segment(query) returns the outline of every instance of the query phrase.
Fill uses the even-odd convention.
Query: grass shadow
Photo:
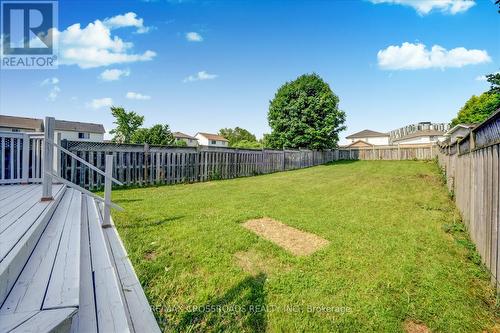
[[[184,215],[180,216],[173,216],[162,219],[144,223],[137,223],[125,225],[120,226],[120,228],[130,229],[139,228],[148,228],[153,227],[160,226],[166,223],[174,221],[179,220],[185,217]]]
[[[324,164],[322,165],[340,165],[356,163],[360,161],[361,160],[339,160],[335,161],[331,161]]]
[[[176,332],[198,331],[200,324],[207,325],[203,329],[213,329],[216,331],[224,331],[230,327],[241,327],[242,331],[253,332],[264,332],[267,326],[266,315],[266,300],[264,287],[267,276],[263,273],[253,276],[249,276],[234,286],[222,296],[200,307],[200,310],[186,312],[182,317],[179,323],[172,328]],[[214,309],[223,309],[221,312]]]
[[[142,199],[118,199],[113,201],[118,204],[119,203],[124,203],[139,202],[144,200]]]

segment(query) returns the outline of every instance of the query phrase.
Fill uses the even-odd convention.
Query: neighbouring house
[[[198,141],[198,144],[202,146],[207,146],[224,147],[228,147],[228,140],[223,137],[219,135],[200,132],[195,135],[195,137]]]
[[[366,129],[362,131],[352,134],[346,137],[350,142],[347,147],[368,147],[384,145],[389,145],[389,134],[385,133],[378,132]]]
[[[21,117],[4,115],[0,115],[0,131],[13,132],[43,132],[43,119]]]
[[[425,144],[436,143],[445,140],[445,134],[449,129],[449,124],[443,123],[420,122],[420,123],[408,125],[404,127],[394,130],[389,133],[390,137],[390,144],[396,145],[401,144],[407,145],[418,144]]]
[[[172,134],[176,142],[180,142],[181,141],[185,142],[187,146],[191,147],[195,147],[198,146],[198,140],[197,138],[181,132],[173,132]]]
[[[56,136],[59,132],[61,135],[61,140],[79,141],[100,142],[104,142],[104,136],[105,130],[103,125],[101,124],[79,122],[60,120],[56,120],[55,125],[54,132]]]
[[[474,124],[457,124],[457,125],[447,131],[444,135],[448,143],[451,144],[455,143],[456,141],[466,137],[475,126]]]

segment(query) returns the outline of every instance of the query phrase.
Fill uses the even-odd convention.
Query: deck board
[[[91,262],[89,231],[87,208],[87,201],[85,195],[82,200],[83,209],[82,210],[81,238],[80,277],[80,291],[79,296],[80,302],[78,314],[78,321],[74,332],[97,332],[97,320],[95,308],[95,304],[93,284],[93,276]]]
[[[127,316],[132,330],[137,333],[142,332],[161,332],[156,321],[144,292],[117,232],[115,228],[104,228],[104,232],[110,250],[112,255],[112,259],[118,275],[123,297],[125,301]]]
[[[35,315],[31,317],[20,325],[8,332],[12,333],[41,332],[39,333],[48,332],[67,332],[71,324],[71,317],[77,312],[77,308],[66,308],[60,309],[38,311]]]
[[[32,192],[28,193],[28,194],[32,193],[26,197],[23,196],[15,200],[9,201],[9,203],[2,207],[2,213],[0,219],[0,235],[8,228],[31,209],[40,201],[39,199],[42,193],[42,188],[37,188]]]
[[[62,199],[52,217],[51,222],[47,226],[26,265],[0,310],[0,313],[11,313],[19,311],[29,311],[40,310],[42,306],[45,293],[48,285],[61,237],[65,226],[65,222],[71,202],[73,191],[66,191]]]
[[[126,315],[115,273],[109,257],[96,206],[91,198],[87,197],[87,201],[89,230],[91,249],[91,261],[94,274],[94,283],[98,326],[100,332],[130,332]]]
[[[29,312],[24,312],[12,314],[0,314],[0,332],[8,332],[17,327],[38,313],[40,311],[31,311]]]
[[[54,187],[54,200],[49,202],[40,202],[37,204],[45,207],[44,214],[39,215],[32,224],[26,223],[27,230],[20,233],[21,237],[17,239],[17,243],[9,249],[3,250],[8,244],[3,238],[6,234],[0,234],[0,240],[1,250],[5,253],[7,250],[7,254],[2,257],[0,261],[0,304],[3,303],[9,292],[13,286],[31,254],[37,243],[59,201],[64,193],[64,187],[59,185]]]
[[[8,199],[13,195],[16,193],[21,192],[27,188],[24,186],[28,186],[30,185],[25,185],[21,186],[17,185],[15,186],[0,186],[0,201],[2,201]]]
[[[160,332],[151,309],[117,232],[114,228],[101,228],[102,216],[99,206],[93,198],[76,190],[60,185],[53,185],[54,201],[41,202],[41,185],[33,185],[12,185],[0,186],[0,197],[4,198],[0,203],[2,207],[0,214],[0,332],[125,332]]]
[[[72,192],[72,196],[67,215],[64,223],[65,225],[61,238],[46,294],[43,305],[43,309],[47,309],[74,306],[77,307],[79,303],[79,294],[80,274],[79,269],[80,265],[79,260],[74,260],[80,257],[80,236],[81,214],[81,206],[82,196],[80,192],[71,189],[67,189]]]
[[[32,185],[26,185],[24,190],[17,192],[12,195],[6,200],[1,202],[2,211],[0,213],[0,218],[6,215],[23,203],[32,196],[36,196],[35,192],[39,187]]]

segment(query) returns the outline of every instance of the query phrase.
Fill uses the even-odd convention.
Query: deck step
[[[88,254],[91,268],[91,275],[89,274],[88,267],[81,269],[85,276],[81,276],[82,284],[87,286],[85,292],[94,294],[95,305],[94,309],[87,305],[86,312],[81,311],[79,314],[79,324],[82,325],[88,325],[87,321],[93,316],[97,318],[97,326],[99,332],[130,332],[124,305],[121,295],[118,279],[111,261],[102,230],[100,217],[97,206],[91,197],[84,195],[84,203],[87,209],[87,221],[83,233],[82,238],[89,241],[90,251],[82,251],[82,255]],[[78,330],[80,332],[86,331],[81,325]],[[90,281],[93,281],[93,291],[90,287]]]
[[[2,219],[2,225],[7,225],[0,233],[0,306],[4,303],[5,299],[15,283],[38,242],[49,221],[65,192],[65,187],[61,185],[53,185],[54,200],[45,202],[39,201],[40,196],[34,195],[26,200],[25,212],[9,215],[10,219]]]
[[[4,204],[0,213],[0,324],[0,332],[120,332],[145,332],[160,333],[159,329],[146,297],[115,228],[102,228],[102,208],[91,196],[61,185],[54,185],[54,201],[40,203],[41,186],[32,187],[28,185],[19,189],[9,188],[6,195],[2,187],[0,205]]]
[[[127,254],[122,242],[113,224],[113,227],[103,229],[108,248],[111,255],[111,260],[117,274],[120,285],[121,294],[125,304],[127,317],[131,331],[137,333],[144,332],[159,333],[161,332],[156,321],[148,301]]]
[[[26,312],[7,315],[0,315],[0,332],[5,333],[50,332],[69,332],[71,325],[73,316],[77,313],[77,308],[68,308]]]

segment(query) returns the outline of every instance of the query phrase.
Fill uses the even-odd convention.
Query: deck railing
[[[45,117],[45,128],[43,142],[43,164],[42,187],[42,200],[52,200],[52,185],[53,179],[75,189],[92,197],[103,204],[103,227],[107,227],[111,225],[110,220],[110,208],[114,208],[119,210],[123,210],[122,208],[111,201],[111,183],[114,182],[119,185],[124,185],[120,182],[112,177],[112,167],[113,161],[112,156],[106,156],[106,168],[104,172],[88,162],[81,160],[78,156],[67,150],[54,141],[55,118],[51,117]],[[61,177],[59,166],[60,161],[63,153],[70,159],[74,159],[85,165],[90,169],[96,172],[104,178],[105,186],[105,194],[103,198],[95,194],[76,184]]]
[[[43,156],[42,158],[43,146],[43,133],[0,132],[0,184],[7,184],[41,182],[42,178]]]

